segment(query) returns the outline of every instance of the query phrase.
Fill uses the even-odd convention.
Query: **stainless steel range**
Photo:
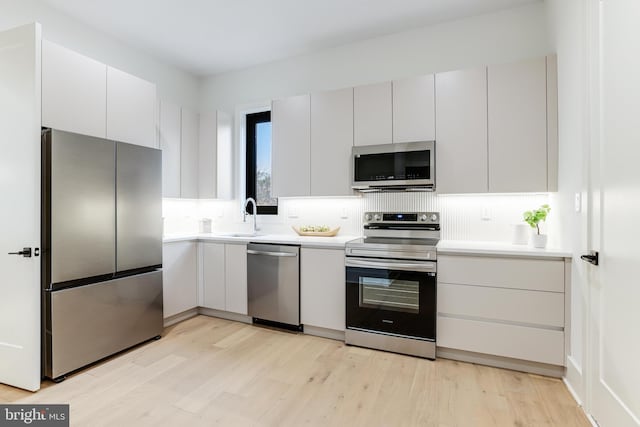
[[[439,212],[367,212],[364,216],[364,238],[346,243],[346,329],[345,342],[349,344],[435,359],[436,323],[436,284],[437,262],[436,246],[440,238]]]

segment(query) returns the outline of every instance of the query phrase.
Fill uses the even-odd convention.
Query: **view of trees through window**
[[[272,196],[272,128],[271,124],[270,111],[247,114],[246,119],[246,196],[256,199],[258,214],[277,214],[277,198]]]

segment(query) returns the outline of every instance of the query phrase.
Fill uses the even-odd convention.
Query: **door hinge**
[[[581,259],[592,264],[596,266],[599,265],[599,252],[595,251],[590,251],[590,253],[586,255],[581,255]]]

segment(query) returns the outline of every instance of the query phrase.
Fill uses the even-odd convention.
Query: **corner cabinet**
[[[164,319],[198,307],[197,261],[197,247],[195,242],[189,241],[184,242],[175,242],[163,244],[163,293],[164,315]]]
[[[272,193],[276,197],[310,196],[310,140],[311,136],[310,101],[310,95],[301,95],[273,101],[271,113],[272,127]]]
[[[162,151],[162,161],[163,197],[179,198],[181,193],[181,120],[181,110],[179,106],[162,100],[159,107],[159,133],[160,147]]]
[[[193,199],[198,198],[198,166],[199,125],[199,114],[182,107],[181,118],[181,125],[180,132],[181,136],[180,161],[180,197],[187,198]]]
[[[230,115],[220,111],[208,113],[201,113],[200,118],[199,140],[198,147],[198,197],[202,199],[232,199],[233,164],[232,135],[232,123]]]

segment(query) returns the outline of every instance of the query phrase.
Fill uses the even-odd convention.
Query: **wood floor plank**
[[[32,393],[0,385],[0,402],[33,403],[70,403],[72,425],[165,426],[347,426],[351,427],[400,426],[556,426],[581,427],[591,425],[560,380],[495,368],[441,359],[430,361],[414,357],[349,346],[337,341],[203,316],[197,316],[166,329],[161,340],[148,343],[81,371],[60,384],[45,382],[42,391]]]

